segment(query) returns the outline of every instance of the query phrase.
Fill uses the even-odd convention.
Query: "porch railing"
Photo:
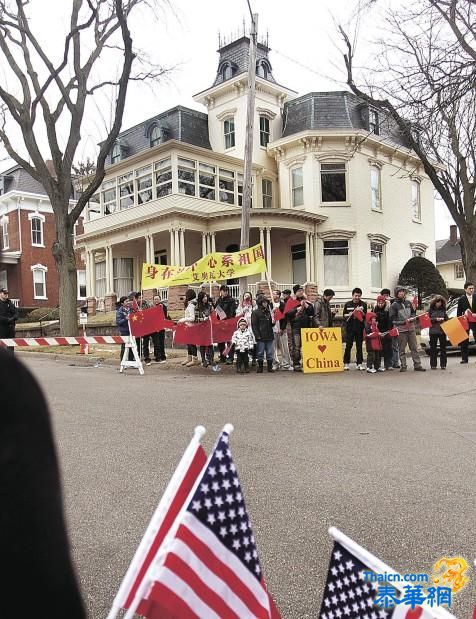
[[[10,300],[17,309],[20,305],[20,299],[10,299]]]

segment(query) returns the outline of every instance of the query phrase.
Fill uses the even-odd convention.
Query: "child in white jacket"
[[[255,344],[255,339],[253,333],[249,328],[245,318],[240,318],[237,325],[237,329],[232,336],[232,343],[235,347],[235,351],[237,355],[236,365],[237,373],[249,373],[249,353],[252,351]]]

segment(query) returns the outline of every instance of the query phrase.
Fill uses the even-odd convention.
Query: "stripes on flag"
[[[170,541],[164,544],[165,555],[151,574],[152,582],[143,605],[143,615],[148,619],[197,618],[204,619],[279,619],[279,614],[266,589],[262,575],[254,538],[228,442],[228,432],[223,432],[181,518],[179,526]]]
[[[108,619],[113,619],[121,608],[126,610],[132,605],[139,590],[143,585],[145,577],[159,550],[165,538],[183,507],[197,479],[202,472],[207,460],[206,454],[199,440],[206,430],[202,427],[198,426],[193,437],[180,462],[152,518],[125,576],[113,603]],[[140,614],[147,609],[147,605],[140,604],[137,610]]]

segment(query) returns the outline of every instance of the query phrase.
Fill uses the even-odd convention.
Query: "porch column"
[[[260,226],[259,230],[260,238],[260,244],[262,248],[265,255],[265,256],[267,262],[267,254],[265,246],[264,233],[264,228]],[[261,273],[261,280],[264,280],[266,275],[265,273]]]
[[[154,263],[155,261],[155,254],[154,239],[152,233],[149,237],[150,255],[149,254],[150,259],[150,263]]]
[[[150,240],[149,235],[145,235],[145,261],[146,263],[150,263],[151,262],[150,257]]]
[[[207,253],[207,234],[206,232],[202,232],[202,257],[206,255]]]
[[[179,230],[180,248],[179,254],[180,260],[180,264],[181,266],[185,266],[185,255],[184,234],[184,228],[180,228]]]
[[[305,233],[306,237],[306,251],[305,249],[306,255],[306,280],[307,282],[311,281],[310,266],[311,263],[310,258],[310,234],[311,233],[307,232]]]
[[[269,280],[270,279],[272,279],[271,262],[271,227],[267,227],[266,230],[266,260],[268,271]]]
[[[310,253],[310,280],[308,281],[315,282],[314,269],[314,234],[310,233],[309,237],[310,241],[309,243]]]
[[[112,249],[110,246],[106,246],[105,250],[106,266],[106,294],[113,291],[113,270]]]
[[[175,251],[174,256],[174,260],[173,264],[176,265],[180,265],[180,246],[179,233],[179,229],[175,227],[174,232],[174,249]]]
[[[175,252],[174,233],[174,229],[170,227],[169,231],[170,235],[170,262],[168,262],[172,265],[175,265]]]
[[[313,281],[317,284],[318,284],[318,237],[317,233],[314,233],[314,277]]]
[[[212,232],[211,235],[211,251],[213,254],[216,250],[215,239],[215,232]]]

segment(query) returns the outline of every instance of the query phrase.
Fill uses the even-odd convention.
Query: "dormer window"
[[[235,72],[235,69],[231,62],[226,62],[222,65],[221,70],[221,74],[223,81],[227,80],[232,78]]]
[[[116,143],[113,148],[111,155],[111,162],[112,164],[116,163],[120,161],[122,157],[122,152],[121,147],[119,143]]]
[[[154,124],[150,130],[149,137],[150,148],[159,145],[161,141],[161,132],[160,128],[158,124]]]
[[[256,67],[256,75],[262,78],[267,79],[271,71],[270,70],[270,66],[269,64],[266,60],[262,59],[257,62]]]
[[[369,131],[375,134],[375,135],[379,135],[380,131],[379,122],[379,118],[378,111],[374,109],[370,108],[369,111]]]

